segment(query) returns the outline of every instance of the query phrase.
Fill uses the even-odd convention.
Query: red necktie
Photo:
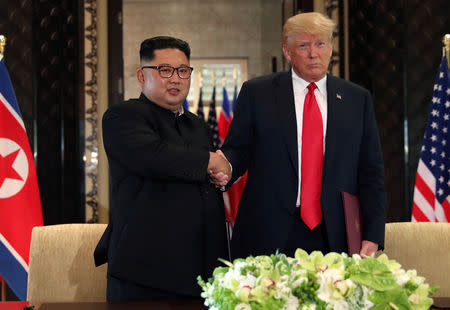
[[[314,94],[314,91],[317,87],[315,83],[308,84],[308,92],[305,98],[303,116],[301,162],[301,199],[300,203],[301,213],[301,218],[312,231],[322,220],[321,203],[322,172],[323,168],[323,123],[321,113]]]

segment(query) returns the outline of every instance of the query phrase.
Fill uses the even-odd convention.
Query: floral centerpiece
[[[213,273],[213,277],[206,282],[199,276],[197,281],[203,290],[201,295],[205,300],[205,305],[212,310],[245,310],[249,309],[258,310],[335,309],[428,309],[434,301],[430,297],[439,287],[430,288],[423,277],[418,276],[415,270],[404,270],[398,262],[391,260],[384,254],[376,258],[370,257],[363,259],[357,254],[350,257],[346,254],[313,252],[309,255],[304,251],[298,248],[294,258],[281,254],[266,256],[247,257],[246,259],[236,259],[233,263],[221,260],[227,267],[217,267]]]

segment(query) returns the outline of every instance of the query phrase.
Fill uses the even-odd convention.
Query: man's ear
[[[288,47],[287,44],[288,43],[283,43],[282,47],[283,53],[286,59],[290,62],[291,62],[290,52]]]
[[[145,79],[143,71],[140,67],[136,72],[137,79],[140,85],[143,86],[145,82]]]

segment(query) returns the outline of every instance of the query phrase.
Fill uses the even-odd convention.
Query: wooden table
[[[6,301],[4,302],[0,302],[0,310],[21,310],[25,307],[29,305],[28,301]]]
[[[173,302],[128,302],[82,303],[43,303],[37,310],[206,310],[207,308],[201,302],[195,301],[196,302],[190,301],[183,302],[181,301]],[[450,297],[446,298],[434,298],[434,306],[430,309],[450,309]]]
[[[39,306],[38,310],[205,310],[208,308],[203,305],[203,302],[197,301],[181,301],[159,302],[154,301],[152,302],[101,302],[79,303],[45,303]]]
[[[207,309],[201,302],[195,301],[173,301],[171,302],[87,302],[65,303],[44,303],[38,307],[35,307],[34,310],[203,310]],[[0,310],[22,310],[30,304],[26,302],[0,302]],[[450,309],[450,297],[442,297],[438,298],[434,298],[434,306],[430,309]]]
[[[434,303],[434,305],[430,308],[433,309],[450,309],[450,297],[435,297],[434,299],[433,297]]]

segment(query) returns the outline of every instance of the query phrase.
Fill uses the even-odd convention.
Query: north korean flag
[[[32,227],[43,225],[41,205],[34,161],[23,121],[10,79],[2,55],[0,55],[0,274],[20,300],[26,300],[29,257],[29,253]]]

